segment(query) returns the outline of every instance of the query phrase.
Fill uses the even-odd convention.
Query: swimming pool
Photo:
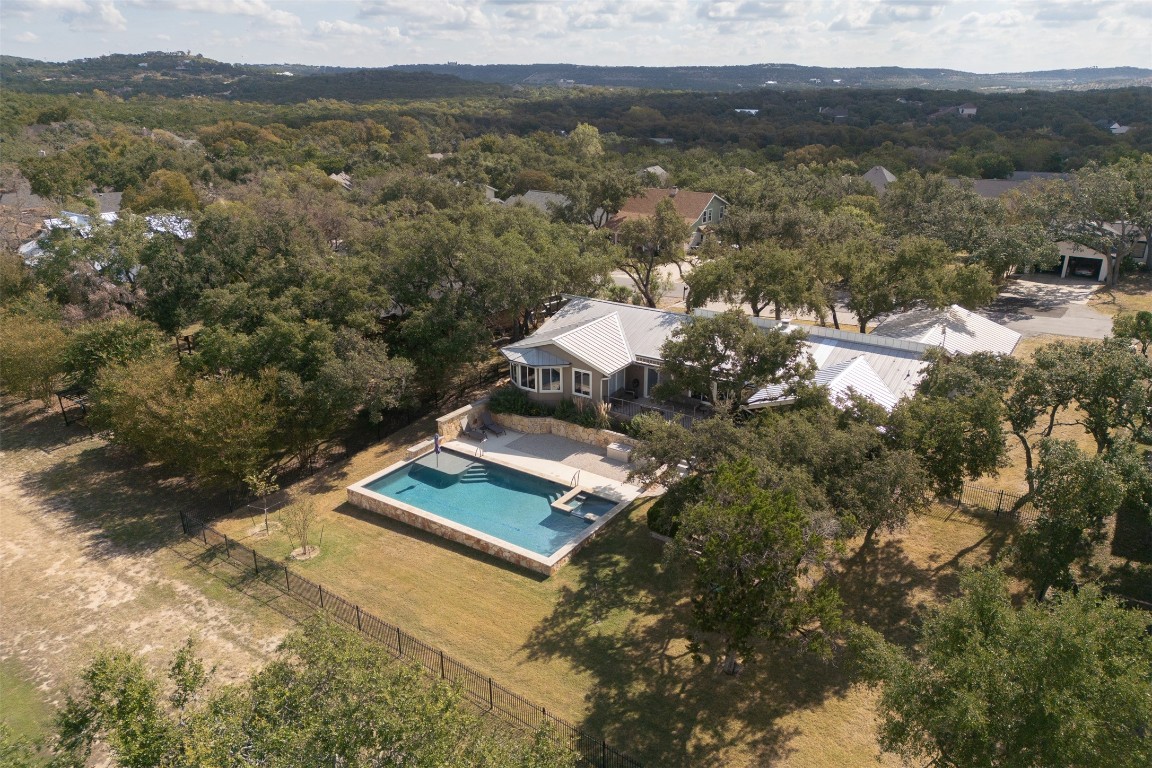
[[[575,488],[498,464],[446,450],[439,454],[429,453],[415,460],[395,465],[348,488],[350,502],[544,573],[553,573],[600,524],[621,504],[579,487]]]

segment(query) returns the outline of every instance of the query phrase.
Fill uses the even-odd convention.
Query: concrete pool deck
[[[376,492],[369,487],[373,481],[413,462],[425,462],[432,449],[430,440],[413,447],[408,460],[395,463],[347,487],[348,501],[354,505],[430,532],[547,576],[551,576],[643,492],[639,487],[626,482],[628,464],[608,459],[595,447],[554,435],[529,435],[508,430],[504,435],[490,435],[482,442],[455,440],[446,442],[443,447],[454,452],[449,459],[475,457],[482,461],[504,466],[602,497],[616,503],[612,509],[592,522],[583,533],[550,555],[542,555],[465,525]]]
[[[481,442],[465,439],[451,440],[444,446],[468,455],[477,455],[478,448],[483,458],[550,479],[565,485],[572,485],[576,471],[580,473],[578,484],[597,494],[619,501],[630,501],[644,493],[641,488],[626,481],[630,465],[606,458],[602,449],[559,436],[548,434],[527,434],[507,429],[504,435],[487,434],[487,439]]]

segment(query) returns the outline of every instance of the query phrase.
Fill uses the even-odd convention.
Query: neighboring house
[[[1054,180],[1055,179],[1066,180],[1070,178],[1070,174],[1058,173],[1034,172],[1014,172],[1008,179],[979,179],[971,180],[974,191],[983,198],[997,198],[1014,189],[1019,188],[1030,182]],[[959,186],[964,180],[957,178],[948,178],[948,183]]]
[[[639,175],[649,174],[656,178],[661,185],[667,184],[669,173],[659,165],[653,165],[642,170]]]
[[[571,200],[562,194],[538,190],[528,190],[522,195],[515,195],[506,199],[505,204],[510,205],[521,204],[536,208],[547,214],[551,214],[553,208],[567,206]]]
[[[336,182],[345,190],[351,190],[352,186],[352,178],[345,172],[336,173],[330,174],[328,178]]]
[[[898,178],[884,167],[879,165],[873,167],[861,177],[873,186],[878,196],[883,196],[886,190],[888,184],[896,181]]]
[[[746,114],[755,116],[759,113],[760,109],[746,108],[735,108],[734,111],[739,114]]]
[[[835,107],[820,107],[818,111],[820,115],[830,118],[835,123],[845,123],[850,115],[846,107],[840,106]]]
[[[1109,131],[1114,135],[1121,135],[1126,133],[1130,130],[1130,126],[1123,126],[1116,122],[1112,122],[1109,126]]]
[[[34,239],[21,245],[18,251],[27,265],[34,267],[44,253],[40,243],[40,239],[55,229],[74,229],[82,237],[88,237],[91,233],[93,222],[91,216],[62,210],[60,216],[43,219],[41,230]],[[171,234],[182,240],[187,240],[194,236],[193,226],[191,220],[174,214],[149,214],[144,217],[147,227],[146,238],[161,233]],[[120,218],[117,212],[100,213],[98,218],[107,223],[115,223]]]
[[[569,295],[567,304],[530,336],[500,350],[509,363],[509,379],[534,401],[552,405],[566,398],[608,403],[627,409],[630,404],[650,398],[661,377],[661,346],[687,318],[684,314]],[[808,334],[807,350],[818,370],[817,382],[828,387],[834,402],[841,402],[851,389],[890,410],[904,395],[910,395],[919,381],[926,352],[939,346],[951,352],[985,351],[1011,353],[1021,335],[954,305],[943,312],[903,315],[885,322],[887,334],[863,334],[815,326],[801,326],[764,318],[750,318],[759,328],[801,329]],[[751,410],[789,402],[783,386],[760,389],[744,405]],[[717,313],[699,309],[696,314],[706,318]]]
[[[671,145],[675,143],[675,139],[670,137],[652,137],[648,140],[659,145]]]
[[[619,212],[606,225],[612,230],[616,230],[626,220],[655,216],[657,204],[666,199],[671,199],[676,210],[693,231],[688,246],[696,246],[702,240],[704,227],[716,225],[724,215],[728,203],[714,193],[680,190],[677,186],[666,189],[658,188],[647,188],[639,195],[626,200]]]
[[[929,120],[937,119],[943,117],[949,116],[972,117],[976,115],[977,111],[977,106],[969,102],[961,105],[945,107],[938,110],[928,116]]]
[[[1079,244],[1068,241],[1061,241],[1057,243],[1060,255],[1060,274],[1061,278],[1074,277],[1091,279],[1100,282],[1105,282],[1108,277],[1110,259],[1103,253]]]

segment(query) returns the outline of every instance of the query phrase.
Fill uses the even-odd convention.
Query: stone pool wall
[[[636,447],[639,441],[624,434],[609,430],[589,428],[551,417],[532,417],[503,413],[491,415],[496,422],[505,428],[526,434],[551,434],[604,449],[614,443]],[[437,430],[445,442],[456,439],[469,422],[479,418],[481,414],[488,411],[486,398],[462,407],[442,416],[437,419]]]
[[[348,488],[348,499],[351,504],[469,547],[549,577],[570,559],[571,554],[552,564],[528,557],[492,541],[478,537],[428,518],[364,493],[354,488]]]

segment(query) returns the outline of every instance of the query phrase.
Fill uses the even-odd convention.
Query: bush
[[[506,384],[492,391],[488,401],[488,407],[491,413],[502,413],[525,416],[539,416],[546,415],[546,410],[538,404],[531,401],[526,393],[511,384]]]

